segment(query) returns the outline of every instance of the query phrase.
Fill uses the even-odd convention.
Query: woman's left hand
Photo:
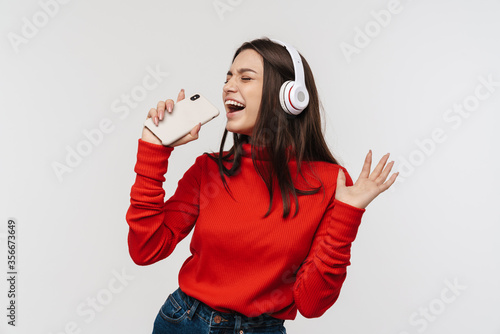
[[[352,206],[364,209],[367,205],[381,193],[388,189],[395,181],[399,173],[393,173],[387,181],[386,179],[394,164],[394,161],[389,162],[386,167],[386,163],[389,157],[389,153],[383,156],[378,164],[370,175],[371,164],[372,160],[372,151],[370,150],[365,159],[364,165],[359,177],[353,186],[346,187],[346,178],[341,168],[339,170],[339,174],[337,180],[336,194],[335,197],[336,199]]]

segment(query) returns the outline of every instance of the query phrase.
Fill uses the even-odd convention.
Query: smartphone
[[[182,100],[174,104],[174,108],[170,114],[166,109],[165,111],[163,120],[159,121],[158,126],[153,122],[152,118],[148,118],[144,124],[154,135],[160,139],[163,145],[168,146],[186,135],[199,123],[204,124],[213,119],[219,115],[219,111],[216,107],[200,94],[195,94],[190,97]]]

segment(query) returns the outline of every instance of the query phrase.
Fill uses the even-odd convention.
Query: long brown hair
[[[213,155],[205,153],[218,164],[221,178],[226,190],[232,195],[225,179],[224,175],[231,176],[239,172],[243,152],[242,145],[246,143],[265,147],[269,162],[265,164],[260,160],[258,154],[259,150],[252,149],[251,155],[254,166],[266,185],[270,196],[270,202],[268,210],[264,217],[270,215],[273,199],[273,177],[277,178],[283,201],[283,218],[289,217],[290,209],[290,193],[294,200],[296,208],[294,216],[298,213],[298,205],[297,194],[304,195],[317,193],[324,184],[317,178],[322,186],[308,190],[301,190],[294,187],[288,165],[293,156],[296,161],[298,173],[302,176],[301,161],[321,161],[338,164],[326,144],[321,128],[320,103],[312,72],[305,58],[301,56],[304,69],[306,87],[309,93],[309,103],[306,109],[296,116],[285,113],[281,107],[279,100],[279,91],[282,83],[295,78],[292,60],[287,50],[282,46],[273,42],[268,37],[262,37],[242,44],[236,51],[233,58],[233,62],[240,52],[247,49],[253,49],[263,57],[263,83],[261,104],[251,138],[247,135],[233,133],[233,147],[224,155],[223,149],[228,132],[225,128],[218,154]],[[222,162],[232,162],[231,169],[226,168]],[[291,147],[292,156],[286,151]]]

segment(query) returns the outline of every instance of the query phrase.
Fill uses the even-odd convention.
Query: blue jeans
[[[153,334],[169,334],[176,333],[183,334],[187,333],[192,334],[238,334],[251,333],[274,334],[286,334],[286,330],[284,326],[284,320],[274,318],[266,314],[256,317],[246,317],[245,315],[237,313],[228,313],[216,311],[200,301],[192,297],[187,295],[179,288],[169,295],[165,302],[160,309],[154,323]]]

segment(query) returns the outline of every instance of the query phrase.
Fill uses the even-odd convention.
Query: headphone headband
[[[271,41],[275,42],[285,47],[290,54],[293,63],[295,76],[295,82],[302,84],[305,87],[304,73],[303,66],[300,55],[299,54],[297,50],[288,44],[284,42],[275,39],[271,39]]]

